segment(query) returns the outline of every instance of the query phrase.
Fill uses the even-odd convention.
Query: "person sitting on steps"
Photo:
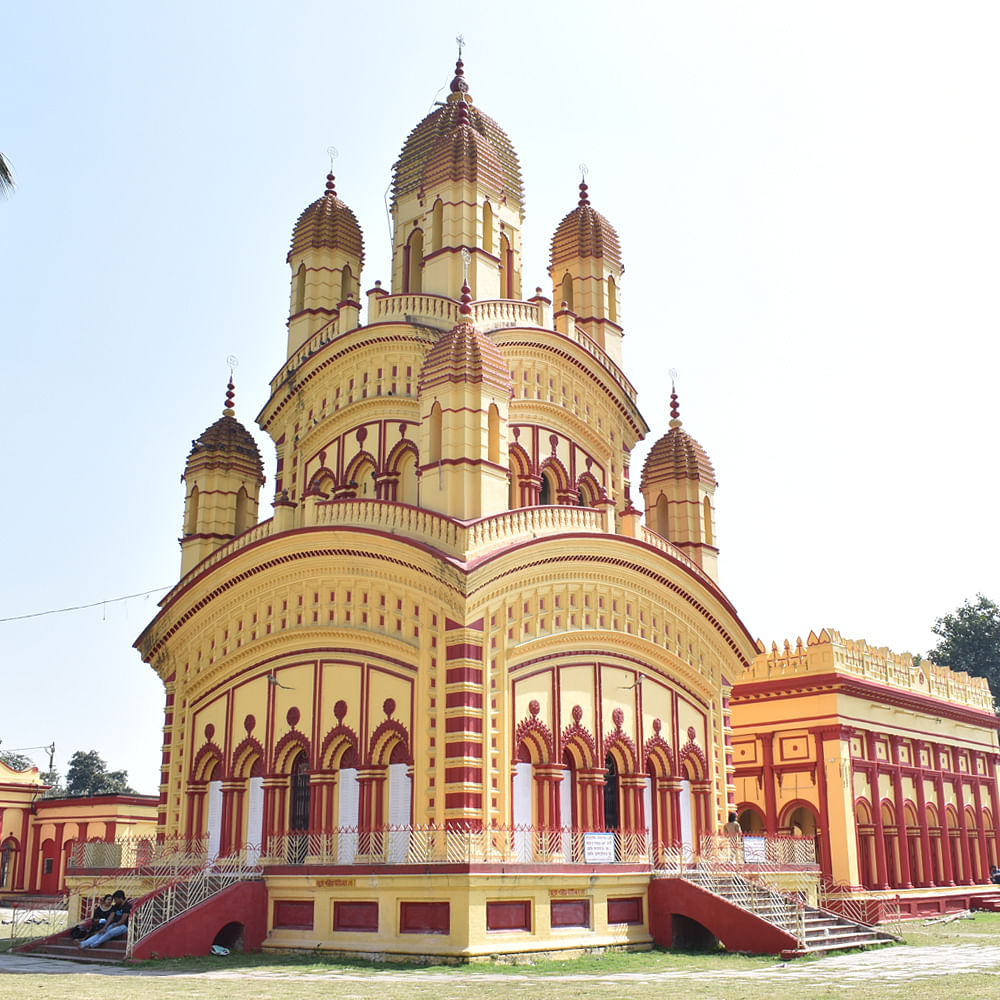
[[[112,899],[112,912],[103,928],[78,944],[80,948],[95,948],[109,940],[126,935],[128,931],[127,925],[131,908],[131,902],[127,901],[125,894],[122,890],[115,890]]]

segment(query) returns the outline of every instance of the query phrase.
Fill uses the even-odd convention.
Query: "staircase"
[[[809,905],[732,871],[694,869],[684,873],[683,877],[703,889],[787,932],[798,941],[798,948],[782,953],[784,957],[827,954],[836,951],[877,947],[894,943],[897,939],[891,934]]]
[[[970,899],[969,904],[970,910],[977,910],[991,912],[1000,912],[1000,889],[996,890],[988,890],[977,894]]]
[[[34,957],[40,957],[70,961],[86,964],[122,964],[126,959],[126,940],[124,936],[111,940],[96,948],[80,949],[78,940],[70,938],[68,932],[50,937],[29,950],[21,947],[16,950]]]

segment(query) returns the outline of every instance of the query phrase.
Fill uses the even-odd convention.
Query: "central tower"
[[[521,232],[523,221],[523,188],[517,156],[508,137],[496,122],[475,107],[459,58],[447,101],[426,116],[411,132],[393,168],[392,200],[393,244],[392,293],[418,293],[451,297],[463,283],[462,249],[473,255],[467,277],[473,300],[521,298]]]

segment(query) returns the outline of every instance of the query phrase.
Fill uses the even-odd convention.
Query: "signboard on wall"
[[[584,837],[584,863],[594,864],[615,863],[615,835],[611,833],[585,832]]]

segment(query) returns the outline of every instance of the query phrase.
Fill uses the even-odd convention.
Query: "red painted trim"
[[[446,685],[466,683],[481,685],[483,681],[483,673],[482,669],[469,667],[461,667],[457,668],[451,668],[446,671]]]
[[[446,661],[458,659],[468,659],[481,661],[482,657],[483,649],[482,645],[467,643],[461,643],[446,647]]]

